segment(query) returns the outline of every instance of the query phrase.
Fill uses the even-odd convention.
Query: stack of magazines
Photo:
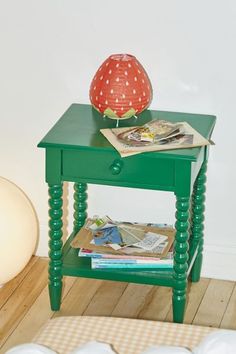
[[[150,151],[159,151],[191,148],[200,146],[209,145],[210,143],[207,139],[186,122],[177,122],[175,123],[160,119],[155,119],[141,126],[117,128],[110,129],[108,128],[100,130],[101,132],[120,154],[123,157]]]
[[[185,133],[183,124],[179,123],[174,124],[163,120],[154,120],[140,127],[135,127],[127,130],[118,134],[117,137],[118,139],[128,145],[133,146],[146,146],[156,144],[162,145],[172,142],[170,141],[178,140],[184,137]],[[189,142],[193,140],[193,136],[189,137]]]
[[[172,226],[164,224],[145,224],[113,221],[108,216],[100,217],[95,217],[87,220],[84,226],[75,237],[71,244],[72,247],[79,248],[78,257],[91,257],[91,269],[106,268],[119,268],[128,269],[132,268],[139,269],[168,269],[173,268],[173,257],[172,246],[174,238],[174,230]]]

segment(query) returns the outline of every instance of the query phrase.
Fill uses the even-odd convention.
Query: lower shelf
[[[76,276],[80,277],[101,279],[108,280],[130,282],[135,283],[155,285],[173,287],[173,270],[168,269],[164,270],[149,270],[111,269],[91,269],[91,262],[90,258],[82,257],[78,257],[78,249],[71,248],[68,244],[70,242],[70,238],[65,245],[64,248],[66,250],[63,255],[63,259],[62,274],[68,276]]]

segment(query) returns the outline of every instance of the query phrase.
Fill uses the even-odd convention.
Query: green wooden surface
[[[121,159],[118,155],[111,152],[105,152],[98,149],[95,151],[62,150],[62,167],[61,176],[62,180],[89,183],[110,185],[126,187],[133,187],[150,189],[167,190],[173,191],[175,184],[175,161],[170,159],[167,160],[163,159],[159,160],[155,159],[150,155],[144,157],[140,155],[136,155],[129,158]],[[118,163],[120,167],[117,169]]]
[[[78,255],[79,249],[70,248],[70,244],[76,234],[73,232],[68,239],[65,244],[63,248],[63,254],[62,258],[63,262],[62,269],[62,274],[69,276],[76,276],[90,278],[94,278],[110,280],[127,281],[127,282],[157,285],[162,286],[172,287],[175,283],[173,270],[170,269],[157,271],[158,270],[153,271],[147,270],[149,271],[140,270],[140,269],[136,271],[120,269],[116,270],[96,269],[91,269],[91,263],[90,258],[82,257],[79,258]],[[189,259],[191,262],[191,254]],[[184,269],[180,264],[180,268]],[[180,260],[182,260],[180,256]]]
[[[60,119],[37,146],[46,148],[51,147],[56,147],[62,149],[74,149],[97,150],[114,151],[114,149],[106,139],[99,131],[101,128],[114,128],[116,125],[116,121],[108,118],[104,118],[94,109],[90,105],[72,104]],[[146,110],[138,116],[138,119],[134,118],[129,119],[119,122],[119,126],[122,127],[138,125],[142,125],[153,119],[164,119],[172,122],[185,121],[189,123],[196,130],[205,137],[209,139],[215,124],[215,116],[195,114]],[[166,158],[170,157],[196,160],[199,154],[200,148],[195,148],[191,149],[181,149],[155,153],[157,152],[145,153],[150,154],[154,157],[157,155],[162,156]]]
[[[173,314],[175,322],[183,322],[186,299],[187,277],[191,270],[188,264],[192,263],[192,281],[198,281],[201,272],[203,237],[203,225],[205,168],[209,147],[145,153],[121,159],[118,153],[98,130],[102,128],[115,127],[116,122],[100,115],[89,105],[83,105],[73,104],[37,146],[46,148],[46,180],[49,185],[49,218],[50,255],[49,278],[49,289],[52,310],[60,309],[60,301],[63,275],[77,276],[167,286],[173,287]],[[87,216],[87,183],[170,191],[174,192],[176,196],[176,234],[174,246],[174,269],[162,271],[124,270],[92,270],[90,266],[90,259],[78,259],[78,251],[71,248],[69,243],[82,226]],[[173,122],[186,121],[206,138],[210,138],[215,124],[215,116],[171,112],[147,111],[141,114],[137,120],[134,118],[120,122],[120,126],[141,125],[153,119],[165,119]],[[63,247],[61,242],[62,214],[61,195],[63,181],[74,182],[74,229],[72,235]],[[189,220],[192,200],[191,228],[189,228]],[[196,258],[194,263],[190,261],[195,253]],[[190,237],[190,252],[189,249],[189,235]],[[109,203],[107,209],[109,214]]]
[[[130,270],[120,269],[116,270],[98,269],[91,269],[91,262],[90,258],[84,257],[78,257],[78,249],[73,249],[69,247],[67,253],[63,257],[63,262],[62,271],[63,275],[77,276],[81,277],[102,279],[109,280],[125,281],[128,282],[144,284],[148,284],[164,286],[172,286],[174,282],[173,281],[173,271],[169,269],[165,270],[158,271],[144,270]]]

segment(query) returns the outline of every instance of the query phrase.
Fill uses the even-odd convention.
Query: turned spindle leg
[[[188,255],[189,221],[188,223],[189,215],[189,197],[177,197],[176,206],[176,221],[175,225],[176,231],[174,246],[174,272],[173,276],[174,278],[173,295],[172,299],[173,309],[173,318],[174,322],[182,323],[184,318],[184,314],[186,302],[187,279],[188,259]]]
[[[83,226],[87,217],[87,211],[86,213],[87,207],[87,184],[85,183],[75,183],[74,186],[74,232],[78,232],[82,226]]]
[[[194,187],[192,198],[192,219],[191,232],[192,236],[191,245],[193,252],[197,249],[197,255],[191,271],[191,278],[192,282],[197,282],[200,278],[201,270],[203,255],[202,256],[203,250],[203,232],[204,226],[205,194],[205,189],[206,176],[207,162],[205,161],[202,166],[195,182]]]
[[[52,310],[56,311],[60,309],[62,286],[62,224],[63,226],[62,217],[63,212],[62,209],[62,203],[63,205],[62,196],[63,193],[62,188],[62,183],[57,185],[49,185],[49,218],[50,216],[49,225],[49,239],[49,259],[50,257],[49,266],[49,290],[51,306]]]

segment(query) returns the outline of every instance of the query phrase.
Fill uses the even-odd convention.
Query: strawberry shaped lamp
[[[107,117],[118,120],[130,118],[136,116],[144,110],[150,105],[152,98],[152,87],[147,74],[142,66],[134,56],[127,54],[113,54],[106,59],[97,71],[92,81],[90,88],[90,99],[94,108]]]

